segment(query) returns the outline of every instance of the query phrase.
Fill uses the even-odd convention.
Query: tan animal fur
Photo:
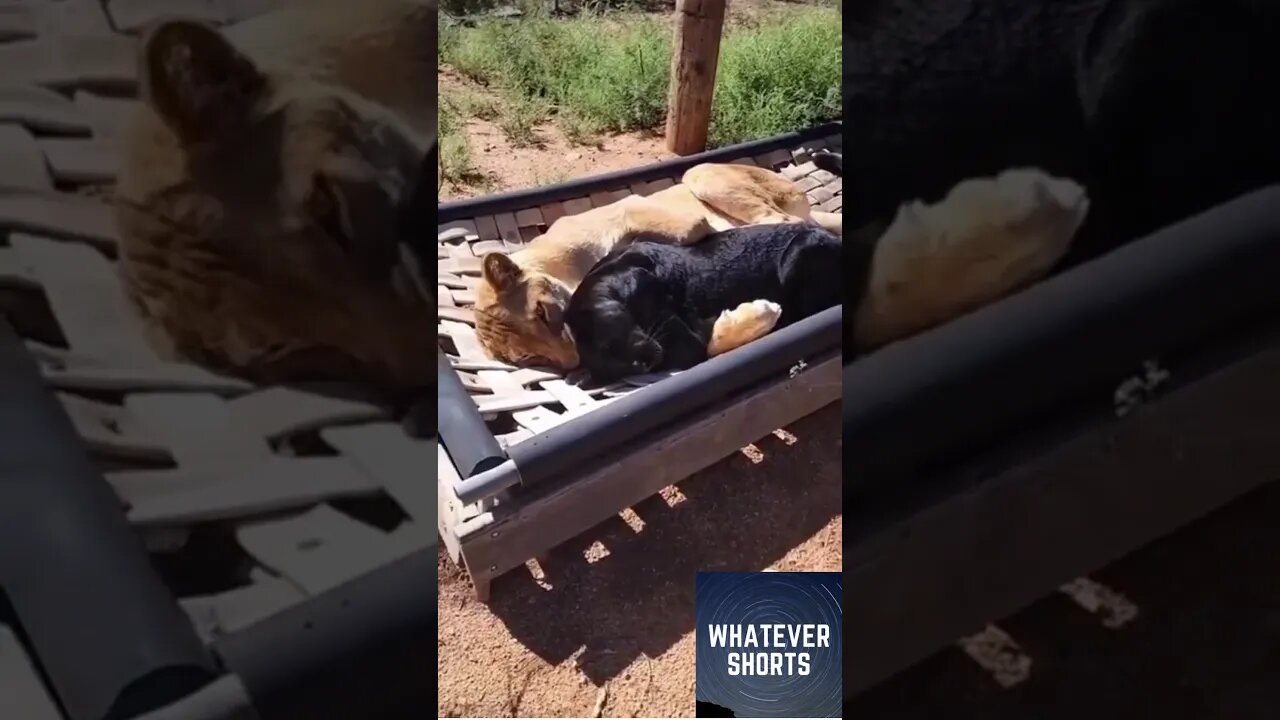
[[[812,221],[836,233],[842,233],[841,215],[812,211],[802,191],[794,183],[771,171],[743,165],[703,164],[687,170],[679,184],[645,197],[635,196],[573,216],[562,217],[525,248],[507,256],[493,252],[483,258],[483,278],[477,289],[477,335],[488,352],[498,359],[518,365],[545,365],[565,370],[578,366],[578,353],[562,316],[571,294],[592,267],[626,237],[635,232],[655,233],[683,244],[695,243],[713,231],[754,224]],[[716,354],[762,334],[759,313],[748,307],[723,315],[713,335],[721,339],[712,344]]]
[[[1084,188],[1069,179],[1056,178],[1036,169],[1010,169],[993,178],[974,178],[958,183],[944,199],[930,206],[918,201],[904,204],[878,244],[873,258],[867,293],[854,314],[854,334],[860,347],[874,348],[933,327],[996,300],[1040,279],[1063,257],[1087,213],[1089,204]]]
[[[393,217],[436,134],[434,81],[437,25],[435,0],[299,0],[220,32],[192,22],[167,21],[147,30],[139,46],[143,102],[128,128],[116,194],[116,214],[121,237],[121,269],[130,299],[146,321],[150,337],[166,354],[260,381],[357,380],[396,388],[429,386],[435,379],[434,309],[428,301],[396,291],[390,278],[398,257]]]

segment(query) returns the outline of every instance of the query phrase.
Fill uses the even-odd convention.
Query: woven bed
[[[61,455],[74,457],[87,453],[118,499],[117,506],[145,545],[170,597],[156,600],[183,608],[189,627],[209,648],[312,600],[417,553],[428,575],[435,544],[435,499],[428,481],[435,442],[410,438],[382,406],[279,387],[259,387],[158,358],[143,339],[115,273],[116,233],[108,202],[119,156],[115,142],[121,123],[136,101],[135,31],[154,19],[179,13],[222,24],[265,10],[272,1],[180,2],[61,0],[0,5],[0,205],[0,342],[24,344],[30,362],[6,367],[11,383],[27,372],[59,401],[81,442]],[[22,568],[0,567],[0,591],[10,591],[20,631],[0,616],[0,686],[23,688],[23,717],[62,717],[53,694],[71,716],[103,717],[113,676],[124,683],[133,670],[145,674],[163,653],[139,659],[146,633],[130,626],[145,609],[114,601],[127,579],[37,576],[64,537],[32,539]],[[0,426],[0,444],[9,468],[0,474],[0,487],[22,494],[23,472],[23,427]],[[86,631],[102,640],[75,658],[54,657]],[[49,604],[69,605],[56,627],[39,625],[34,618]],[[122,557],[136,549],[114,537],[86,540],[87,546],[121,546]],[[112,650],[102,628],[119,628],[120,646]],[[22,508],[35,517],[57,516],[58,508]],[[39,664],[50,674],[47,688],[32,669]],[[86,672],[96,657],[103,667]],[[131,566],[149,572],[146,560]]]
[[[651,386],[661,386],[677,373],[653,374],[587,390],[578,384],[576,372],[566,377],[543,369],[513,367],[489,358],[475,336],[473,305],[484,253],[512,253],[540,235],[559,218],[615,202],[632,194],[647,195],[676,184],[686,168],[701,162],[728,162],[753,165],[774,170],[798,183],[815,209],[840,213],[842,205],[842,179],[816,167],[810,157],[817,149],[841,150],[841,125],[831,124],[806,131],[605,176],[591,177],[559,185],[442,205],[438,239],[438,275],[439,337],[441,352],[484,423],[473,423],[467,433],[491,435],[496,444],[493,463],[532,444],[552,442],[552,432],[582,422],[611,404]],[[465,562],[481,598],[487,594],[489,580],[662,488],[651,480],[629,477],[615,482],[636,487],[590,503],[570,522],[563,522],[564,508],[546,512],[563,516],[556,528],[525,529],[516,541],[502,542],[512,523],[540,515],[518,498],[531,496],[529,488],[508,486],[502,495],[491,493],[475,499],[458,490],[477,468],[475,462],[457,463],[457,443],[442,426],[439,468],[441,533],[455,561]],[[712,444],[684,471],[673,470],[679,462],[652,474],[669,484],[759,438],[748,433],[731,434]],[[612,441],[601,441],[594,457],[577,464],[564,463],[562,476],[553,479],[563,489],[598,466],[612,448]],[[828,388],[827,402],[839,399],[838,383]],[[779,426],[797,418],[777,415]],[[630,454],[653,451],[631,448]],[[480,545],[469,553],[473,540]],[[778,426],[758,431],[763,435]]]

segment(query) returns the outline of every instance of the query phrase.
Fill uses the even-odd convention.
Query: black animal
[[[825,170],[839,176],[843,176],[842,153],[835,153],[827,151],[821,151],[813,155],[812,160],[819,169]]]
[[[845,142],[859,187],[842,208],[848,225],[892,215],[898,204],[916,199],[934,200],[964,178],[995,174],[1009,167],[1037,167],[1087,186],[1093,206],[1067,263],[1078,262],[1257,187],[1280,181],[1280,104],[1273,99],[1275,78],[1280,74],[1280,4],[1266,0],[862,0],[846,9],[843,62]]]
[[[734,328],[735,318],[722,319],[722,315],[746,303],[769,301],[782,307],[774,327],[781,327],[842,302],[841,239],[808,223],[741,227],[716,233],[690,247],[638,236],[600,260],[571,297],[566,316],[584,367],[600,382],[645,372],[688,368],[706,359],[714,334],[748,341],[770,330],[752,333],[752,323],[760,324],[760,317],[745,319]]]

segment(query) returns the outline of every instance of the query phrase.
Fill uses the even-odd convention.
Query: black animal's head
[[[650,261],[642,255],[625,252],[614,258],[608,258],[595,267],[574,293],[566,313],[566,321],[574,338],[582,364],[597,382],[607,382],[652,371],[662,366],[665,355],[659,337],[664,325],[672,321],[664,291],[654,275]]]

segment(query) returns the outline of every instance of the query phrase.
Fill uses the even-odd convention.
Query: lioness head
[[[579,365],[578,352],[564,319],[564,314],[572,293],[563,283],[540,271],[520,267],[512,259],[501,253],[488,253],[482,260],[483,281],[477,289],[476,314],[476,331],[479,339],[489,353],[499,360],[522,366],[541,365],[563,370],[573,369]]]
[[[140,73],[144,105],[131,129],[116,196],[122,239],[122,265],[134,303],[170,336],[179,353],[238,369],[276,361],[284,354],[337,353],[396,383],[431,379],[435,371],[426,352],[433,345],[398,337],[428,331],[424,301],[407,299],[391,280],[400,256],[398,222],[433,139],[420,136],[392,112],[344,88],[314,80],[300,68],[296,74],[265,69],[212,28],[190,21],[168,21],[149,29],[141,44]]]

